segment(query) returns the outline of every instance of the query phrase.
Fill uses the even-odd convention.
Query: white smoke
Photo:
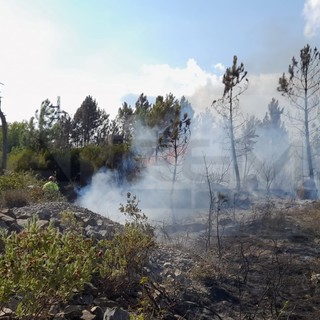
[[[133,142],[132,148],[135,155],[131,160],[143,163],[139,178],[132,181],[123,180],[119,185],[116,175],[117,173],[104,168],[94,175],[90,184],[79,192],[78,204],[113,220],[123,223],[126,217],[119,213],[119,203],[126,204],[127,191],[136,196],[139,202],[139,208],[147,215],[150,222],[154,224],[172,223],[173,213],[177,222],[183,221],[208,209],[209,203],[204,172],[204,158],[209,168],[213,168],[218,176],[228,170],[230,162],[227,154],[228,150],[222,147],[221,139],[223,132],[218,126],[210,112],[197,117],[192,124],[192,137],[189,144],[187,153],[177,168],[178,172],[177,179],[172,190],[172,176],[173,166],[159,156],[156,160],[155,155],[156,136],[155,131],[139,125],[135,130],[136,138]],[[226,180],[227,174],[224,182],[231,182]]]
[[[305,18],[306,22],[304,30],[304,35],[308,38],[314,37],[318,32],[320,28],[320,1],[318,0],[306,0],[304,5],[303,14]]]

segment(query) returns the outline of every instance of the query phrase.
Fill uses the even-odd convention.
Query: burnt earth
[[[76,296],[69,304],[52,311],[52,319],[115,319],[115,313],[127,319],[130,312],[139,306],[139,300],[146,292],[153,309],[147,319],[264,319],[320,319],[320,245],[320,204],[316,202],[301,202],[262,203],[245,211],[237,212],[227,207],[221,218],[219,243],[216,233],[213,233],[209,243],[205,219],[188,223],[189,228],[185,233],[181,226],[169,227],[165,238],[160,239],[157,248],[151,252],[143,273],[150,280],[143,288],[138,283],[130,293],[123,291],[111,296],[104,292],[94,279],[83,292]],[[86,235],[100,239],[112,237],[114,233],[121,229],[121,225],[84,208],[65,203],[49,203],[1,211],[0,216],[0,226],[5,227],[18,232],[24,228],[26,220],[37,212],[42,224],[46,225],[50,219],[55,219],[56,225],[61,227],[59,220],[63,211],[71,210],[83,225]],[[6,319],[7,315],[0,315],[0,319]]]

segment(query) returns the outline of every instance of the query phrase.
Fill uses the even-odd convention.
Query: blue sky
[[[144,93],[150,98],[172,92],[179,99],[183,94],[191,101],[196,111],[200,112],[222,93],[221,76],[225,68],[231,65],[233,55],[237,55],[239,60],[244,63],[250,83],[248,91],[241,101],[243,110],[261,117],[265,113],[267,105],[276,94],[277,79],[282,72],[286,71],[292,56],[299,56],[299,50],[308,43],[313,46],[319,45],[320,35],[320,0],[270,0],[266,1],[248,0],[196,0],[164,0],[160,1],[130,0],[99,1],[95,0],[0,0],[0,82],[6,84],[1,88],[2,108],[10,122],[29,119],[44,99],[49,98],[53,103],[60,95],[62,108],[72,115],[87,95],[92,95],[101,107],[114,116],[124,99]]]

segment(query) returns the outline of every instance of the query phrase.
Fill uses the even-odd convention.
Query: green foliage
[[[65,202],[66,200],[66,199],[61,193],[59,190],[42,190],[41,188],[42,194],[41,192],[41,197],[39,197],[38,201],[31,201],[34,202]],[[36,200],[35,198],[34,200]]]
[[[147,218],[145,214],[143,213],[139,207],[139,202],[136,196],[131,194],[130,192],[127,192],[127,201],[125,205],[124,204],[120,204],[120,209],[119,207],[120,212],[137,222],[139,221],[143,221],[147,220]]]
[[[85,283],[90,281],[94,267],[95,256],[95,252],[92,240],[83,238],[82,236],[74,232],[66,232],[62,234],[51,224],[46,228],[40,228],[38,224],[38,220],[35,216],[28,224],[25,230],[19,234],[15,233],[9,234],[3,231],[2,240],[4,244],[4,251],[0,258],[0,302],[2,306],[7,305],[14,298],[19,301],[16,311],[17,315],[29,317],[29,319],[35,319],[40,316],[40,313],[46,313],[51,304],[59,302],[67,301],[75,292],[80,291]]]
[[[53,201],[57,201],[62,202],[66,201],[63,195],[58,191],[49,191],[43,192],[42,187],[44,182],[37,176],[31,172],[8,172],[7,174],[0,176],[0,207],[20,207],[31,203],[35,203]]]
[[[112,169],[117,169],[121,163],[122,160],[124,156],[128,153],[129,149],[129,145],[126,143],[121,143],[123,144],[108,145],[106,149],[106,166]]]
[[[148,100],[146,96],[142,93],[141,93],[138,99],[135,104],[135,109],[134,113],[138,121],[140,121],[142,125],[145,125],[146,119],[146,118],[151,107],[151,105]]]
[[[10,123],[8,124],[7,141],[8,144],[7,147],[9,153],[13,148],[23,148],[27,147],[26,142],[27,144],[28,128],[28,124],[25,120],[21,122],[16,122]],[[1,136],[0,140],[2,141],[2,131],[0,131],[0,136]],[[0,147],[2,151],[2,144]]]
[[[126,224],[123,231],[115,235],[115,237],[107,243],[108,250],[106,250],[104,256],[102,274],[106,275],[111,271],[111,275],[114,276],[126,277],[129,282],[135,279],[141,275],[142,269],[148,255],[148,251],[155,246],[154,240],[151,236],[146,234],[140,229],[131,224]]]
[[[91,96],[87,96],[81,105],[77,110],[74,116],[73,120],[72,137],[73,141],[76,146],[81,147],[91,143],[99,143],[104,140],[107,136],[109,128],[109,117],[103,109],[98,108],[98,105],[95,99],[94,100]]]
[[[159,96],[157,97],[155,102],[152,106],[148,113],[147,119],[147,123],[151,128],[158,127],[161,131],[165,129],[171,123],[171,119],[174,119],[175,110],[180,107],[179,102],[172,93],[165,96],[167,97]]]
[[[105,165],[106,159],[106,146],[102,145],[98,145],[90,144],[83,147],[80,151],[80,159],[81,159],[83,163],[90,163],[94,170],[95,171],[96,171]]]
[[[142,275],[142,268],[151,249],[155,247],[154,230],[147,222],[147,217],[141,211],[138,206],[138,202],[135,196],[132,196],[130,192],[128,192],[126,205],[121,204],[119,210],[126,215],[130,219],[126,223],[123,230],[114,236],[112,240],[103,242],[104,247],[104,257],[100,272],[103,277],[110,276],[118,277],[122,279],[126,279],[129,283],[138,278]]]
[[[135,195],[133,195],[129,192],[127,192],[127,200],[125,206],[124,204],[120,204],[119,211],[129,218],[129,220],[127,220],[126,225],[131,225],[138,229],[143,233],[147,235],[152,238],[154,235],[154,229],[148,222],[147,216],[143,213],[139,207],[139,201]]]
[[[146,218],[138,207],[138,201],[128,193],[127,205],[121,205],[121,211],[127,215],[132,221],[125,224],[124,228],[120,231],[110,240],[95,241],[92,239],[83,237],[83,227],[73,212],[69,210],[61,212],[60,216],[63,233],[53,226],[53,222],[47,227],[40,228],[37,216],[29,220],[26,229],[19,233],[3,231],[0,238],[0,308],[10,307],[21,319],[46,319],[50,306],[54,304],[67,302],[76,293],[81,291],[84,284],[91,281],[94,275],[97,282],[102,281],[104,290],[109,294],[115,293],[118,288],[127,291],[137,285],[144,286],[148,279],[143,276],[143,266],[148,257],[149,250],[155,247],[155,242],[152,229],[146,222]],[[141,313],[137,319],[144,319]]]
[[[19,172],[34,170],[32,171],[38,171],[46,168],[46,162],[43,153],[34,151],[30,149],[24,149],[14,148],[9,155],[8,162],[8,169]]]
[[[25,189],[30,186],[39,186],[43,183],[38,179],[38,177],[30,172],[8,172],[7,174],[0,176],[0,192],[3,192],[7,190],[21,189]]]
[[[129,141],[132,136],[134,128],[135,120],[134,112],[131,106],[124,102],[121,108],[118,109],[118,113],[116,117],[116,122],[121,134],[123,137],[125,141]]]
[[[64,230],[76,232],[76,233],[81,234],[83,229],[83,227],[82,223],[78,222],[76,217],[74,213],[70,210],[65,210],[60,214],[61,216],[61,225],[64,229]]]

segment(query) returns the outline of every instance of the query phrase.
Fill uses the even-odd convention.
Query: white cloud
[[[304,30],[304,35],[309,38],[314,36],[316,35],[320,28],[320,0],[306,0],[304,5],[303,14],[305,18],[306,22]]]
[[[214,65],[214,69],[220,72],[224,72],[226,69],[226,68],[222,63],[218,63]]]
[[[86,96],[90,94],[96,99],[100,107],[105,109],[113,118],[121,104],[121,99],[128,94],[138,95],[144,92],[148,97],[172,93],[177,97],[186,96],[197,111],[202,111],[211,104],[212,100],[221,97],[222,92],[221,75],[225,68],[221,63],[215,64],[213,71],[209,72],[202,69],[194,59],[190,58],[184,67],[177,68],[166,64],[143,65],[139,68],[131,69],[127,68],[131,62],[130,57],[122,56],[116,49],[112,50],[105,48],[78,56],[66,56],[61,64],[61,53],[77,51],[72,48],[74,33],[65,26],[59,26],[23,7],[16,6],[10,2],[0,1],[1,18],[0,23],[0,38],[3,46],[0,52],[0,82],[6,83],[2,90],[3,102],[2,106],[9,122],[27,120],[32,116],[43,100],[47,98],[54,102],[57,96],[61,96],[62,108],[73,115]],[[261,75],[251,78],[248,92],[243,99],[249,110],[255,112],[262,107],[266,108],[266,100],[270,101],[272,97],[271,91],[277,86],[268,75]],[[65,49],[70,44],[71,50]]]
[[[143,65],[138,75],[134,75],[133,83],[130,79],[128,85],[128,90],[136,94],[143,92],[148,95],[152,96],[161,95],[165,95],[171,92],[178,98],[182,96],[191,96],[200,88],[204,86],[209,82],[214,83],[218,83],[219,79],[217,75],[209,73],[201,69],[200,67],[194,59],[189,59],[187,62],[186,67],[182,68],[174,68],[166,64],[160,65]]]

